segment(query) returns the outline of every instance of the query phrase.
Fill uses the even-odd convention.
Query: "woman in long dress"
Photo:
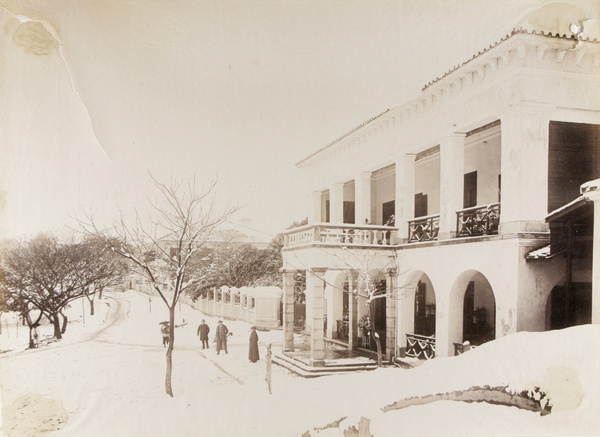
[[[254,363],[258,361],[259,359],[258,337],[255,326],[251,326],[251,332],[249,340],[249,358],[250,362]]]

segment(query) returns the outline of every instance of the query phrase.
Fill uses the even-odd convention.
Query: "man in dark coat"
[[[208,335],[210,331],[210,327],[206,324],[204,319],[202,319],[197,331],[197,335],[199,335],[201,343],[202,343],[202,349],[208,349],[209,347],[208,341],[209,339]]]
[[[219,320],[215,335],[216,347],[217,355],[223,349],[227,355],[228,354],[227,347],[227,337],[229,333],[228,329],[221,320]]]
[[[255,363],[259,360],[258,336],[256,331],[256,327],[252,325],[251,330],[251,332],[249,340],[249,358],[250,362]]]

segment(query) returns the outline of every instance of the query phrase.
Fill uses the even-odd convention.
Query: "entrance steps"
[[[324,360],[324,366],[311,366],[305,357],[301,358],[291,356],[283,354],[274,354],[272,358],[273,362],[281,366],[302,377],[308,378],[360,371],[369,370],[373,370],[377,368],[376,362],[365,358],[351,359],[340,359]]]
[[[427,360],[423,360],[416,358],[406,356],[404,357],[395,357],[394,360],[394,364],[406,369],[416,368],[417,367],[424,363]]]

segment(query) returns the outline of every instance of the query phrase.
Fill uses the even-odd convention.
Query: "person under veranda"
[[[258,341],[258,337],[255,326],[251,326],[251,333],[249,339],[249,362],[256,363],[260,359],[259,354]]]
[[[202,349],[208,349],[209,347],[209,342],[208,344],[210,328],[207,324],[206,324],[204,319],[202,319],[197,331],[197,336],[198,334],[202,345]]]
[[[223,323],[220,319],[217,326],[215,335],[216,349],[217,355],[223,349],[227,355],[228,354],[227,347],[227,337],[229,333],[227,326],[223,324]]]

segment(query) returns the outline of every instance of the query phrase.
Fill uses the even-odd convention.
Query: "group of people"
[[[232,335],[225,324],[220,319],[216,328],[214,343],[216,343],[216,351],[218,356],[222,350],[228,355],[227,344],[227,340],[228,336]],[[254,363],[259,360],[258,340],[258,336],[256,332],[256,327],[252,325],[249,341],[249,360]],[[199,336],[203,350],[209,348],[208,340],[209,341],[210,328],[206,323],[204,319],[202,319],[197,331],[197,335]]]
[[[214,341],[216,345],[216,352],[218,356],[222,350],[228,355],[227,344],[227,338],[232,335],[225,324],[220,319],[216,328]],[[255,363],[259,360],[258,335],[256,331],[256,327],[252,325],[249,340],[249,358],[250,362]],[[203,318],[197,330],[197,334],[201,342],[202,349],[209,349],[209,338],[210,328],[206,323]],[[163,347],[169,346],[170,333],[169,322],[161,322],[161,331],[163,342]]]

